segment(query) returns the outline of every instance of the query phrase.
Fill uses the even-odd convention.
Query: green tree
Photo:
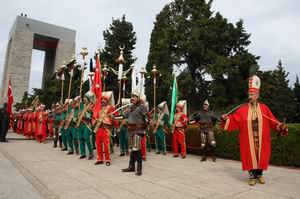
[[[178,82],[179,91],[188,101],[191,110],[198,108],[200,103],[206,99],[210,98],[214,107],[218,109],[233,104],[237,104],[246,97],[245,89],[249,75],[249,68],[256,63],[257,57],[248,52],[247,47],[250,43],[249,39],[250,35],[244,29],[242,20],[238,21],[235,25],[229,22],[218,12],[214,14],[211,8],[212,1],[207,2],[204,0],[177,0],[165,6],[161,12],[157,15],[155,25],[151,35],[151,39],[150,50],[148,58],[147,71],[151,69],[153,63],[157,65],[161,71],[165,72],[165,76],[171,76],[174,70],[180,70],[185,72],[179,75]],[[146,90],[148,98],[152,98],[151,87]],[[213,78],[211,82],[204,80],[207,74]],[[171,78],[163,77],[168,80]],[[188,85],[188,87],[182,85]]]
[[[127,22],[124,14],[121,19],[112,19],[112,23],[110,24],[109,28],[103,31],[103,35],[105,42],[105,47],[101,52],[100,56],[102,67],[105,62],[109,67],[111,67],[116,70],[118,70],[118,65],[116,62],[120,54],[120,47],[125,47],[123,51],[124,51],[124,55],[125,63],[123,67],[123,71],[127,70],[134,63],[135,59],[132,54],[132,53],[135,48],[136,40],[136,34],[133,29],[133,26],[131,22]],[[110,71],[108,77],[109,81],[107,86],[106,84],[106,90],[113,90],[116,98],[119,93],[118,88],[117,84],[118,84],[117,76]],[[131,84],[131,76],[127,75],[128,80],[126,85],[127,89],[126,95],[128,96],[130,92]]]
[[[296,77],[296,81],[294,85],[293,91],[295,98],[296,107],[295,112],[295,122],[300,123],[300,88],[299,79],[297,75]]]
[[[296,109],[295,96],[292,89],[289,87],[288,72],[285,71],[280,59],[278,63],[275,70],[271,71],[262,72],[261,80],[262,84],[261,93],[261,100],[268,105],[274,114],[278,119],[282,120],[286,118],[288,122],[295,122],[295,111]]]

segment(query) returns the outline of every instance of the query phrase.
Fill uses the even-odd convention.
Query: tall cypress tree
[[[293,91],[295,98],[296,107],[295,112],[295,122],[299,123],[300,121],[300,88],[299,79],[297,75],[296,77],[296,81],[294,85]]]
[[[276,117],[282,121],[285,117],[287,120],[287,122],[294,122],[295,120],[294,115],[295,117],[295,111],[296,107],[294,94],[291,88],[289,87],[288,72],[285,71],[280,59],[278,63],[275,70],[266,72],[265,71],[262,80],[262,85],[261,100],[268,105]]]

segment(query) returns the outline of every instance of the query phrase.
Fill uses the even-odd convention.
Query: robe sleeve
[[[266,113],[269,118],[267,118],[269,122],[270,126],[271,129],[277,132],[281,135],[287,135],[288,133],[288,129],[282,130],[280,129],[280,125],[283,124],[276,119],[278,118],[276,118],[268,107],[266,107]]]
[[[119,128],[120,126],[120,122],[117,120],[113,119],[112,124],[113,122],[113,126],[116,128]],[[112,106],[109,112],[110,112],[110,113],[115,111],[117,109],[113,107]],[[119,115],[119,112],[117,111],[112,115],[117,116]]]
[[[227,131],[232,132],[230,131],[235,131],[239,129],[240,114],[240,110],[238,109],[237,111],[233,113],[228,116],[227,120],[222,120],[221,124],[221,128]]]
[[[184,126],[182,127],[186,127],[188,124],[188,118],[186,114],[182,114],[180,118],[180,121],[179,122]]]

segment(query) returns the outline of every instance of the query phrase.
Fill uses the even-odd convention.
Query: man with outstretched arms
[[[216,160],[215,150],[216,146],[216,141],[214,135],[213,128],[216,122],[216,120],[214,116],[213,118],[214,113],[210,110],[209,109],[209,104],[208,100],[204,100],[202,110],[198,111],[194,116],[194,120],[198,123],[199,127],[199,131],[201,138],[201,143],[202,157],[201,161],[206,161],[206,159],[209,153],[210,153],[213,161],[215,162]]]
[[[285,124],[278,121],[274,116],[270,110],[265,104],[258,102],[260,90],[259,92],[261,82],[258,76],[255,75],[249,78],[249,103],[242,104],[234,111],[230,114],[224,114],[222,117],[223,120],[220,127],[227,131],[239,131],[239,138],[240,152],[242,164],[242,169],[248,171],[250,176],[248,182],[250,186],[254,186],[257,180],[260,184],[265,184],[265,180],[263,177],[263,170],[267,170],[271,154],[271,140],[270,129],[277,131],[281,135],[287,135],[288,130]]]
[[[135,172],[135,163],[137,160],[137,170],[136,175],[138,176],[142,175],[142,162],[141,145],[141,141],[144,135],[146,134],[144,132],[147,126],[147,111],[146,107],[142,104],[140,99],[140,95],[138,91],[133,91],[131,95],[131,102],[132,106],[124,113],[124,118],[128,119],[127,120],[128,127],[129,143],[129,147],[131,151],[129,165],[129,167],[125,169],[122,169],[123,172]]]

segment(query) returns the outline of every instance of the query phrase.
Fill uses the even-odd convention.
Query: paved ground
[[[178,158],[174,159],[171,154],[167,154],[167,156],[157,155],[153,152],[148,154],[148,159],[143,165],[143,176],[137,177],[132,173],[122,173],[120,169],[128,167],[128,157],[119,157],[117,152],[112,157],[112,165],[108,167],[104,165],[96,166],[94,164],[95,160],[79,160],[77,155],[66,156],[66,152],[61,152],[59,148],[52,148],[53,144],[51,140],[46,144],[39,144],[32,140],[17,139],[22,137],[15,134],[9,133],[7,138],[12,138],[9,143],[0,143],[0,198],[28,198],[32,199],[39,198],[104,198],[120,198],[124,199],[128,198],[132,199],[139,198],[170,198],[174,199],[205,198],[293,198],[299,198],[300,194],[300,170],[276,167],[271,166],[265,174],[267,183],[264,185],[258,184],[254,187],[247,186],[247,173],[241,171],[241,166],[240,162],[218,159],[216,163],[210,161],[204,162],[200,162],[200,157],[190,155],[185,159]]]

